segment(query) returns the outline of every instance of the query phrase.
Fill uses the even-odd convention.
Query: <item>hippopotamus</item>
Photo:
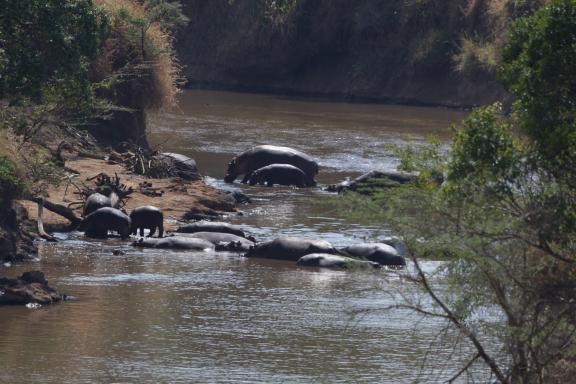
[[[170,170],[170,176],[180,177],[185,180],[190,180],[192,181],[199,180],[202,178],[198,171],[196,161],[184,155],[176,153],[162,153],[155,156],[155,160],[156,159],[167,165]]]
[[[314,178],[317,174],[319,169],[318,164],[308,155],[294,149],[287,147],[267,145],[262,145],[253,148],[236,157],[229,163],[227,173],[224,179],[225,182],[231,183],[240,175],[245,175],[241,183],[247,183],[254,171],[263,167],[273,164],[290,164],[302,170],[306,176],[306,186],[316,186]]]
[[[403,266],[406,264],[405,260],[394,247],[384,243],[366,243],[362,244],[358,244],[345,247],[340,250],[340,252],[348,256],[365,259],[371,261],[376,262],[382,265],[391,266]]]
[[[351,269],[358,268],[358,269],[365,268],[363,269],[371,268],[376,269],[381,268],[381,265],[375,262],[359,260],[343,256],[319,253],[312,253],[304,256],[297,260],[297,266],[316,267],[338,269]]]
[[[286,238],[278,238],[273,240],[258,244],[249,250],[245,256],[247,257],[266,258],[292,261],[296,261],[303,256],[314,253],[318,253],[337,254],[336,250],[331,244],[326,241],[320,240],[312,240],[284,237]]]
[[[305,173],[299,168],[289,164],[273,164],[271,165],[260,168],[253,172],[249,179],[249,185],[261,184],[265,184],[271,188],[274,184],[285,185],[293,185],[302,188],[307,186]]]
[[[168,237],[167,237],[163,238],[142,238],[132,243],[133,246],[146,248],[167,249],[202,251],[214,251],[215,247],[212,243],[206,240],[199,238]]]
[[[94,193],[88,196],[85,202],[84,206],[83,215],[84,217],[97,210],[104,207],[108,207],[117,208],[119,200],[117,193],[112,192],[109,197],[99,193]]]
[[[416,181],[418,176],[417,174],[408,174],[391,171],[381,172],[383,171],[371,171],[352,180],[346,180],[337,184],[329,185],[325,190],[332,192],[342,193],[346,191],[355,191],[366,194],[370,194],[370,188],[388,188],[411,182]]]
[[[119,233],[122,239],[128,238],[130,234],[131,222],[130,217],[118,209],[109,207],[103,207],[91,213],[85,217],[79,225],[79,230],[84,231],[86,236],[96,238],[107,238],[108,234],[108,231],[115,231]]]
[[[143,206],[135,208],[130,214],[131,224],[131,234],[136,235],[139,228],[140,231],[140,236],[144,237],[144,229],[149,229],[149,237],[152,237],[157,228],[159,232],[158,237],[163,237],[164,230],[163,229],[163,213],[161,209],[153,206]]]
[[[183,233],[208,232],[212,232],[227,233],[246,238],[246,235],[242,229],[238,226],[223,222],[198,221],[193,223],[187,224],[178,228],[176,232]]]
[[[242,237],[227,233],[209,232],[198,232],[190,234],[186,234],[186,238],[199,238],[211,242],[217,251],[244,252],[246,252],[252,248],[255,244],[254,242]]]

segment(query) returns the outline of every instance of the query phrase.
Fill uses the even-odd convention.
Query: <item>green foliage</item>
[[[38,0],[18,1],[0,0],[0,46],[2,50],[0,57],[0,98],[23,96],[41,100],[45,87],[56,88],[63,86],[69,89],[71,80],[75,83],[76,92],[75,96],[90,98],[90,92],[86,92],[86,84],[78,83],[88,83],[86,61],[96,56],[101,41],[106,32],[106,18],[92,6],[92,0]]]
[[[497,53],[496,44],[493,42],[485,42],[465,36],[461,40],[460,46],[458,52],[453,57],[456,71],[467,76],[473,77],[479,74],[492,74],[495,72],[500,60]]]
[[[521,161],[520,144],[513,138],[510,122],[498,116],[501,109],[499,104],[475,109],[464,121],[462,128],[457,131],[453,141],[450,161],[448,165],[448,179],[452,187],[466,180],[479,180],[484,187],[489,187],[495,193],[510,193],[515,179],[519,176]]]
[[[20,196],[24,189],[23,184],[19,176],[13,163],[5,156],[0,156],[0,210],[4,210],[9,207],[14,199]]]
[[[146,0],[144,4],[147,10],[147,19],[151,22],[157,22],[161,24],[164,29],[173,33],[178,29],[184,27],[188,24],[189,18],[183,13],[181,1],[155,0]]]
[[[384,147],[392,152],[393,156],[399,159],[400,163],[397,167],[399,171],[410,173],[417,172],[420,174],[420,181],[439,181],[443,180],[446,169],[446,157],[440,140],[437,136],[429,135],[424,144],[416,144],[410,143],[404,146],[390,145]]]
[[[515,108],[519,125],[530,138],[544,161],[549,164],[549,169],[553,172],[572,166],[576,160],[576,115],[574,110],[576,103],[576,29],[576,0],[553,0],[533,15],[519,20],[513,27],[509,43],[504,52],[504,62],[502,78],[517,98]]]
[[[417,300],[404,302],[401,306],[447,320],[475,348],[462,372],[473,375],[468,369],[473,362],[481,361],[500,383],[540,383],[555,382],[561,366],[572,363],[576,352],[576,304],[573,299],[576,285],[576,198],[574,162],[576,158],[576,72],[576,0],[552,0],[549,5],[532,15],[518,21],[514,27],[510,43],[503,56],[503,77],[517,96],[512,118],[501,116],[498,104],[474,110],[456,133],[451,150],[445,157],[438,148],[407,147],[397,152],[404,170],[426,171],[435,162],[447,172],[448,180],[441,188],[431,188],[419,183],[381,191],[366,202],[360,195],[350,199],[351,203],[378,217],[405,240],[415,270],[408,276],[435,302],[434,311]],[[446,260],[434,273],[425,272],[420,265],[421,261],[431,257]],[[489,346],[481,339],[487,336],[498,339],[498,343]],[[441,279],[443,288],[438,289],[435,282]]]

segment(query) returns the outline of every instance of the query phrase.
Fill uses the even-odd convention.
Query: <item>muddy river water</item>
[[[403,311],[380,311],[396,301],[399,292],[413,289],[401,279],[386,272],[344,272],[297,268],[290,263],[242,258],[234,254],[199,253],[134,249],[119,241],[88,241],[77,234],[58,234],[65,242],[41,245],[40,260],[31,267],[43,270],[54,287],[79,299],[62,304],[34,310],[19,307],[0,309],[0,383],[381,383],[440,382],[450,376],[445,363],[453,350],[436,337],[443,324]],[[461,121],[465,113],[442,109],[300,100],[276,96],[190,90],[183,93],[178,110],[150,118],[149,139],[153,145],[194,157],[207,182],[223,188],[239,188],[253,199],[252,204],[240,207],[245,215],[226,218],[263,240],[283,235],[325,239],[338,246],[388,235],[385,223],[374,225],[351,219],[325,201],[327,193],[317,189],[304,190],[226,185],[222,181],[227,162],[236,154],[261,143],[291,146],[314,156],[322,166],[318,181],[327,184],[371,170],[393,168],[396,162],[382,145],[422,139],[432,133],[448,139],[451,124]],[[1,275],[16,276],[31,265],[0,267]],[[122,256],[112,256],[112,250],[120,248],[126,253]],[[429,363],[421,368],[424,357]]]

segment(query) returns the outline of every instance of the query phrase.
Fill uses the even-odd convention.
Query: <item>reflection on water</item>
[[[0,309],[0,382],[83,383],[272,383],[393,383],[422,381],[433,382],[450,377],[445,365],[451,350],[437,336],[442,324],[432,320],[421,321],[411,313],[402,310],[380,311],[395,302],[400,291],[411,289],[401,277],[386,271],[345,272],[298,268],[291,263],[271,260],[244,259],[236,254],[135,249],[120,240],[88,241],[75,232],[58,244],[42,244],[40,267],[52,284],[64,292],[78,296],[79,300],[37,310],[16,307]],[[372,105],[308,102],[264,96],[187,90],[181,104],[181,112],[155,117],[150,134],[152,143],[163,143],[164,148],[194,156],[210,183],[229,188],[221,182],[226,163],[234,155],[254,145],[268,143],[293,146],[315,155],[324,167],[319,181],[327,183],[368,170],[393,164],[380,144],[401,141],[405,135],[420,137],[431,130],[446,136],[448,122],[457,121],[462,114],[443,110]],[[309,189],[251,187],[235,184],[255,200],[245,208],[246,215],[228,218],[263,240],[282,235],[327,239],[338,246],[386,234],[386,226],[355,223],[330,206],[314,203],[327,193]],[[422,373],[419,362],[432,349],[434,362]],[[0,270],[2,274],[17,275],[31,267],[27,265]],[[126,252],[121,257],[111,254],[117,248]],[[424,267],[434,269],[437,264],[427,263]]]

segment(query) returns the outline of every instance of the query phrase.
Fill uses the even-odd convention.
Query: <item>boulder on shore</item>
[[[31,271],[23,273],[20,277],[14,279],[6,278],[0,278],[0,305],[25,305],[29,303],[44,304],[49,304],[59,302],[65,299],[66,297],[47,285],[49,284],[41,271]]]

